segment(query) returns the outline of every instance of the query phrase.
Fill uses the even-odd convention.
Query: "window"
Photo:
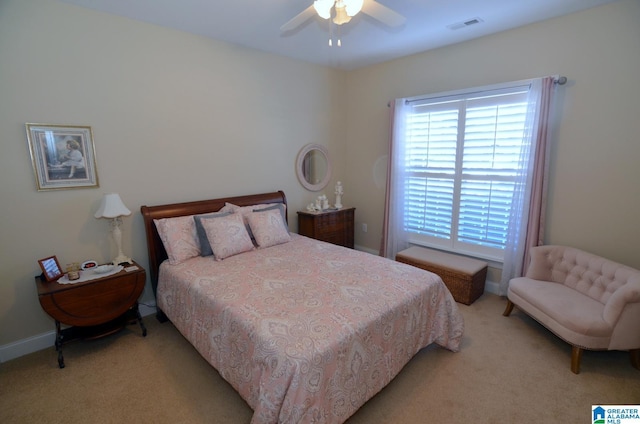
[[[406,100],[401,138],[405,142],[400,151],[403,169],[403,226],[410,242],[492,259],[501,260],[507,239],[515,186],[527,167],[530,138],[527,134],[528,95],[529,85],[521,85],[426,98]]]

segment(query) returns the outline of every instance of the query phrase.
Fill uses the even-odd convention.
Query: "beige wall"
[[[124,220],[123,250],[144,265],[148,264],[140,206],[284,189],[291,207],[289,214],[291,228],[296,230],[296,211],[312,201],[316,194],[304,190],[293,174],[297,152],[307,143],[322,143],[333,152],[341,151],[343,126],[340,110],[344,105],[343,73],[333,70],[49,0],[3,0],[0,4],[0,186],[0,346],[54,329],[52,320],[40,310],[33,277],[40,272],[36,260],[54,254],[64,263],[92,258],[104,262],[116,254],[108,236],[108,223],[92,218],[104,192],[118,192],[133,214]],[[100,188],[37,192],[25,134],[26,122],[88,125],[93,128]],[[337,179],[343,158],[337,154],[334,163]],[[142,301],[153,300],[147,288]]]
[[[518,80],[539,76],[559,74],[567,76],[569,81],[560,91],[558,104],[561,117],[552,150],[546,243],[567,244],[591,251],[640,269],[638,211],[640,207],[640,84],[640,1],[626,0],[494,35],[350,72],[347,78],[348,127],[346,156],[349,160],[345,181],[345,198],[357,205],[356,244],[378,249],[380,242],[385,187],[381,184],[387,172],[379,166],[386,159],[388,132],[388,101],[397,98]],[[368,233],[362,233],[361,222],[368,223]],[[500,278],[494,269],[489,278]]]
[[[327,144],[333,161],[334,181],[341,179],[345,187],[344,205],[356,206],[356,245],[376,251],[380,242],[388,129],[387,102],[395,98],[559,73],[570,78],[560,102],[562,119],[553,149],[547,242],[572,244],[640,268],[635,241],[640,239],[640,228],[635,217],[640,205],[640,118],[640,83],[640,2],[626,0],[538,24],[347,73],[271,55],[48,0],[4,0],[0,2],[0,194],[0,346],[52,330],[52,322],[38,304],[33,277],[38,271],[36,260],[55,253],[63,263],[93,258],[105,262],[115,253],[107,238],[108,225],[92,218],[103,192],[117,191],[134,214],[125,219],[123,249],[146,266],[146,247],[139,206],[283,189],[291,205],[289,216],[293,230],[296,226],[295,210],[302,208],[317,195],[303,190],[292,173],[296,154],[306,142]],[[101,188],[37,192],[25,137],[25,122],[92,125]],[[368,223],[368,233],[361,232],[362,222]],[[142,301],[152,301],[147,289]]]

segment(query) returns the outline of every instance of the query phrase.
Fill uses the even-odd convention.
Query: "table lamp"
[[[107,193],[102,199],[100,206],[95,214],[95,218],[107,218],[112,219],[111,224],[113,237],[117,247],[118,253],[117,257],[113,261],[113,265],[118,265],[122,263],[132,263],[131,259],[123,254],[121,246],[121,242],[122,234],[120,228],[122,221],[121,217],[130,215],[131,211],[126,207],[117,193]]]

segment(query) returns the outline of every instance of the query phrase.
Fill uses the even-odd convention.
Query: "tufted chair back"
[[[620,264],[581,250],[566,246],[548,245],[533,247],[531,254],[531,262],[526,274],[527,277],[539,280],[551,281],[566,285],[605,305],[615,292],[630,281],[639,281],[638,270]]]
[[[531,261],[525,276],[511,279],[507,294],[508,300],[504,315],[508,317],[515,305],[531,316],[558,336],[572,345],[571,371],[579,373],[582,349],[605,350],[629,350],[631,362],[635,368],[640,369],[640,271],[596,255],[567,246],[547,245],[532,248],[530,252]]]

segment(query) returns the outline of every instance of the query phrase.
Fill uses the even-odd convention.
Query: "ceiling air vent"
[[[446,27],[452,30],[457,30],[463,28],[483,22],[484,22],[481,18],[475,17],[476,18],[469,19],[465,21],[452,24],[451,24]]]

